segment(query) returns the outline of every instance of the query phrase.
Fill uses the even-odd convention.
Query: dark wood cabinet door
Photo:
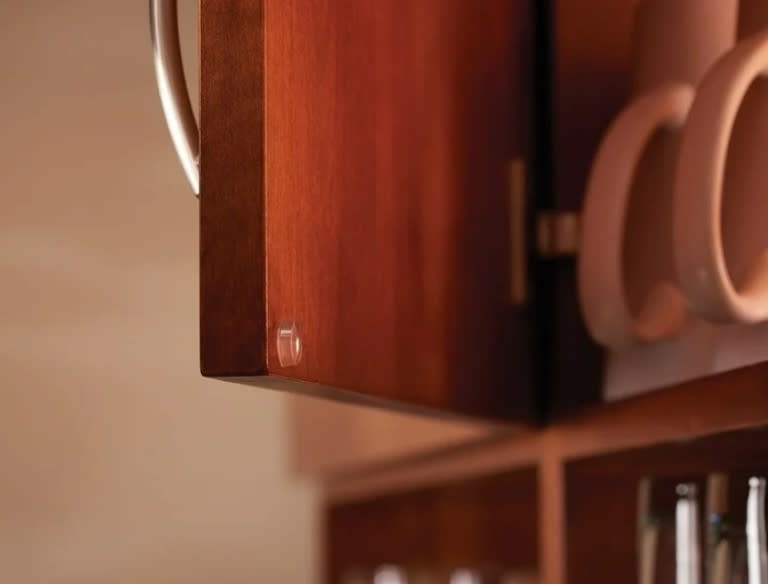
[[[531,0],[394,0],[385,2],[354,0],[201,0],[201,358],[203,375],[348,399],[477,416],[526,420],[535,416],[531,309],[513,298],[513,218],[519,203],[511,201],[510,162],[530,167],[532,151],[534,19]],[[280,363],[277,344],[280,323],[294,324],[301,341],[301,359],[295,364]]]

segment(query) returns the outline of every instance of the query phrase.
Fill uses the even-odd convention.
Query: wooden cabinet
[[[390,407],[528,422],[600,401],[603,355],[587,336],[580,316],[574,279],[574,236],[561,245],[555,223],[541,220],[578,211],[592,156],[599,138],[628,95],[631,19],[635,1],[595,0],[589,11],[577,0],[522,0],[361,2],[357,0],[201,0],[201,368],[205,376]]]
[[[700,338],[681,338],[656,352],[657,344],[601,349],[586,334],[576,290],[578,219],[591,162],[606,128],[627,103],[631,84],[633,15],[638,0],[571,0],[394,1],[324,0],[201,0],[200,188],[201,194],[201,369],[205,376],[397,409],[479,417],[531,426],[600,402],[612,373],[616,398],[713,373],[711,361],[723,370],[762,360],[760,356],[740,361],[725,353],[699,356],[672,371],[671,362]],[[730,344],[750,343],[749,332]]]
[[[535,574],[542,583],[631,580],[637,573],[637,485],[646,474],[668,481],[717,471],[759,472],[768,415],[768,369],[765,364],[683,384],[656,394],[574,413],[601,400],[603,353],[588,339],[577,303],[573,250],[557,239],[558,217],[579,211],[592,157],[601,136],[628,96],[633,1],[593,0],[587,11],[579,0],[538,2],[425,0],[382,2],[343,0],[202,0],[201,223],[202,368],[204,375],[356,402],[528,422],[547,416],[548,426],[501,433],[492,428],[425,425],[392,414],[305,410],[303,431],[296,439],[297,466],[324,480],[327,576],[330,583],[389,562],[443,573],[464,563],[486,570]]]
[[[576,211],[579,204],[591,158],[600,136],[626,96],[632,1],[597,0],[595,10],[612,23],[607,27],[575,0],[361,2],[354,0],[202,0],[201,8],[201,369],[208,376],[367,403],[525,422],[599,401],[602,356],[585,334],[576,301],[573,260],[540,230],[539,213]]]
[[[522,174],[510,185],[510,166],[522,171],[532,163],[535,27],[532,1],[484,0],[480,3],[437,0],[363,2],[356,0],[202,0],[201,5],[201,369],[208,376],[334,397],[495,418],[533,420],[537,413],[532,305],[516,297],[523,249],[512,245],[526,219]],[[281,342],[292,355],[280,355]]]

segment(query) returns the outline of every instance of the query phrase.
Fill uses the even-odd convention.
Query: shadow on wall
[[[0,216],[0,566],[0,582],[50,583],[257,582],[305,583],[314,581],[317,549],[315,490],[287,476],[285,406],[281,395],[201,379],[197,362],[197,208],[172,149],[157,100],[148,39],[147,7],[143,0],[0,2],[0,78],[6,80],[0,98],[2,205]],[[185,55],[196,58],[196,2],[180,2]]]

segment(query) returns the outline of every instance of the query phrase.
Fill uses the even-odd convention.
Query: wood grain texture
[[[201,370],[207,376],[257,375],[266,373],[266,296],[264,204],[263,2],[254,0],[200,0],[201,126],[200,266]]]
[[[528,312],[509,304],[507,166],[510,159],[527,154],[531,64],[531,24],[527,1],[485,0],[479,4],[453,0],[362,2],[355,0],[266,0],[266,182],[269,372],[422,407],[500,418],[533,415]],[[297,367],[281,368],[277,362],[272,332],[280,321],[296,321],[303,332],[304,358]]]
[[[534,412],[529,310],[509,305],[509,222],[507,169],[510,159],[528,155],[530,134],[532,24],[528,1],[487,0],[479,6],[457,1],[427,0],[374,3],[322,0],[201,0],[201,367],[205,375],[258,385],[266,373],[310,384],[276,383],[282,387],[348,400],[371,397],[380,403],[499,418],[533,418]],[[280,368],[274,344],[275,329],[281,321],[296,321],[301,330],[305,358],[297,367]]]
[[[530,421],[540,413],[545,391],[548,411],[556,416],[600,401],[602,352],[588,339],[579,313],[572,260],[541,261],[535,269],[534,305],[514,308],[509,302],[509,216],[506,169],[510,158],[524,157],[535,180],[528,207],[578,208],[592,156],[604,129],[623,103],[629,87],[631,18],[636,0],[594,0],[587,11],[579,0],[545,2],[486,0],[480,3],[438,0],[359,2],[352,0],[203,0],[201,4],[202,121],[201,274],[201,359],[204,375],[388,407]],[[276,359],[275,328],[282,320],[299,323],[305,355],[298,367],[281,368]]]
[[[526,469],[467,481],[449,482],[438,487],[403,492],[379,498],[340,505],[330,505],[326,511],[326,552],[329,583],[341,582],[343,575],[354,569],[369,572],[383,564],[394,563],[409,570],[443,574],[459,567],[472,567],[493,575],[508,571],[532,571],[536,569],[538,553],[537,504],[537,477],[535,469]]]

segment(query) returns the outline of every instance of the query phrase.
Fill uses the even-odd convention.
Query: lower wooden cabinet
[[[768,426],[708,436],[685,442],[673,442],[589,457],[565,460],[559,488],[552,489],[553,475],[541,476],[540,465],[450,479],[330,502],[324,511],[326,583],[377,583],[376,575],[385,572],[402,578],[391,581],[424,584],[448,584],[466,581],[499,584],[636,582],[640,584],[680,583],[679,568],[699,573],[697,580],[733,583],[766,581],[755,577],[756,571],[768,578],[768,570],[749,560],[748,553],[768,552],[765,535],[765,480],[768,475]],[[543,523],[548,514],[541,506],[552,506],[562,496],[562,521]],[[539,548],[542,544],[562,547],[559,558]],[[563,562],[556,568],[540,569],[544,561]],[[683,499],[692,512],[686,519],[680,504]]]
[[[534,584],[537,580],[538,550],[538,495],[536,469],[523,469],[500,474],[467,480],[457,480],[431,487],[414,489],[380,497],[329,505],[325,514],[325,539],[328,584],[372,583],[376,574],[384,570],[400,572],[404,582],[431,584],[454,582],[472,582]]]
[[[466,443],[423,455],[380,464],[365,464],[323,477],[326,500],[324,539],[326,582],[390,582],[372,579],[380,568],[390,575],[407,575],[407,582],[446,583],[457,569],[473,581],[563,584],[630,582],[661,584],[681,581],[676,568],[684,561],[688,573],[698,570],[701,582],[715,574],[727,574],[715,582],[742,583],[762,570],[760,562],[748,568],[746,549],[768,549],[764,500],[768,462],[768,369],[761,365],[653,394],[563,420],[544,430]],[[749,582],[765,582],[762,576]]]

